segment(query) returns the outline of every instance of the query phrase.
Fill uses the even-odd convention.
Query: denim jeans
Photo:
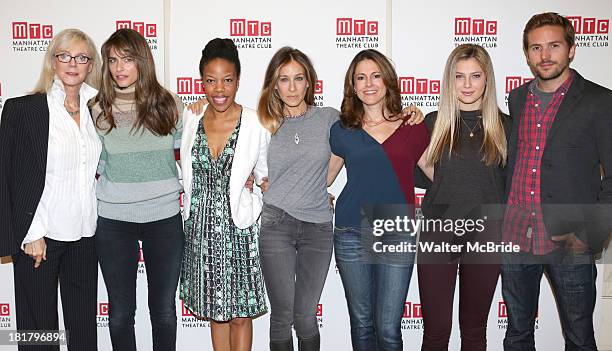
[[[299,339],[309,339],[319,334],[318,323],[316,317],[316,308],[320,298],[329,268],[333,247],[333,229],[331,221],[322,223],[313,223],[302,221],[293,217],[281,209],[271,205],[265,204],[262,213],[261,229],[259,243],[263,274],[271,307],[270,324],[270,342],[277,342],[287,341],[292,338],[291,328],[293,324]]]
[[[134,327],[134,319],[136,308],[136,284],[139,256],[138,240],[142,240],[142,248],[147,275],[148,301],[152,329],[153,351],[175,351],[177,324],[175,299],[180,270],[184,240],[181,215],[177,215],[165,219],[147,223],[133,223],[99,217],[95,236],[99,262],[107,289],[109,300],[109,324],[112,346],[115,351],[136,351]]]
[[[371,351],[382,350],[387,351],[402,350],[401,322],[406,298],[413,268],[414,258],[414,253],[405,253],[404,264],[391,263],[371,263],[366,252],[368,248],[363,247],[362,235],[359,229],[351,228],[335,228],[334,235],[334,247],[336,261],[344,288],[349,312],[351,331],[351,338],[353,349],[359,351]]]
[[[595,282],[597,273],[592,254],[588,252],[580,254],[566,254],[564,250],[559,249],[548,255],[538,257],[527,253],[522,253],[504,256],[502,267],[502,292],[506,305],[508,316],[508,325],[504,341],[504,351],[535,350],[534,335],[534,323],[537,311],[541,280],[543,273],[547,272],[551,286],[556,298],[562,328],[565,339],[565,350],[597,350],[594,335],[593,318],[596,296]]]

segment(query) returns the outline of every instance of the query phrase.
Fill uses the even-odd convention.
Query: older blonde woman
[[[101,149],[101,144],[96,132],[87,106],[88,100],[95,96],[100,62],[95,45],[88,35],[76,29],[67,29],[55,36],[47,49],[39,82],[31,95],[7,100],[2,113],[0,128],[0,256],[11,255],[14,263],[14,280],[18,330],[58,330],[57,299],[58,280],[61,290],[64,324],[69,336],[68,350],[97,350],[96,300],[97,296],[97,261],[93,237],[97,219],[95,188],[95,175]],[[44,350],[59,350],[59,345],[49,346]],[[23,350],[28,346],[20,345],[18,349]]]

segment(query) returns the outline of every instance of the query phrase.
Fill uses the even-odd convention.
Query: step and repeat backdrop
[[[533,14],[546,11],[560,12],[571,20],[577,31],[576,57],[572,65],[585,77],[607,87],[612,87],[610,25],[612,3],[598,0],[574,1],[564,0],[520,1],[511,6],[507,3],[484,1],[419,1],[313,0],[306,2],[228,0],[221,2],[189,0],[110,0],[85,4],[78,0],[48,1],[24,0],[17,2],[2,0],[0,18],[0,110],[5,99],[25,94],[33,88],[39,74],[45,49],[55,33],[67,28],[80,28],[93,37],[99,47],[114,30],[126,27],[138,30],[147,40],[155,58],[158,77],[165,87],[177,93],[186,104],[204,97],[198,70],[201,51],[210,38],[231,37],[239,48],[242,65],[242,73],[237,101],[246,106],[255,107],[268,61],[277,49],[286,45],[296,47],[310,56],[318,74],[315,104],[340,108],[345,70],[354,55],[361,50],[371,48],[386,53],[395,63],[404,104],[416,104],[426,113],[437,109],[444,63],[454,46],[464,43],[476,43],[486,48],[493,58],[499,106],[506,112],[508,92],[532,78],[522,51],[522,32],[524,25]],[[325,288],[316,312],[322,337],[322,350],[351,350],[348,315],[340,277],[332,259]],[[536,344],[539,350],[562,350],[564,345],[554,299],[547,281],[543,279],[536,329]],[[599,264],[597,309],[594,315],[599,348],[612,350],[612,339],[604,332],[612,329],[612,273],[609,268]],[[177,298],[178,350],[207,349],[211,346],[209,323],[193,317]],[[415,271],[404,307],[402,327],[405,350],[419,350],[422,334],[422,319]],[[141,259],[138,276],[138,304],[136,327],[139,350],[151,349],[150,326],[147,303],[146,263]],[[12,264],[0,264],[0,329],[16,329],[13,289]],[[488,324],[489,350],[500,350],[507,323],[506,309],[498,286],[491,308]],[[99,350],[111,350],[108,330],[108,300],[103,280],[100,275],[98,310]],[[269,316],[265,315],[254,321],[254,350],[267,350]],[[457,313],[450,349],[460,349]],[[342,172],[330,192],[338,195],[345,183],[346,175]],[[0,350],[17,350],[7,346],[0,346]],[[422,199],[422,191],[418,191],[417,202]]]

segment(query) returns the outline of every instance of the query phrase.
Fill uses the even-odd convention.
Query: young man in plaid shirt
[[[543,13],[533,16],[526,24],[523,35],[524,54],[536,79],[512,91],[509,97],[509,107],[513,125],[508,144],[507,193],[507,208],[502,240],[520,245],[521,253],[505,255],[502,267],[503,296],[508,310],[508,325],[504,342],[504,350],[535,350],[534,335],[534,323],[537,312],[540,283],[543,273],[547,273],[558,303],[559,313],[567,350],[597,350],[593,328],[593,313],[596,296],[595,282],[596,272],[593,255],[600,251],[609,233],[610,205],[612,201],[612,91],[585,79],[569,66],[574,57],[576,48],[574,28],[566,18],[554,13]]]

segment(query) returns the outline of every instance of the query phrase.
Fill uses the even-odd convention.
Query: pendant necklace
[[[480,126],[480,121],[478,120],[473,128],[470,128],[469,126],[461,116],[460,118],[466,127],[470,132],[469,134],[470,138],[472,138],[474,137],[474,133]]]
[[[308,106],[303,112],[297,115],[285,115],[282,117],[289,119],[296,119],[302,117],[306,114],[309,109]],[[294,141],[296,145],[298,145],[300,141],[299,132],[296,132],[294,136]]]

